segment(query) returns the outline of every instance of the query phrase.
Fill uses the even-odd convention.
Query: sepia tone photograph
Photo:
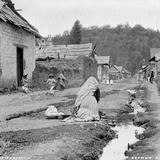
[[[160,160],[160,0],[44,0],[0,0],[0,160],[138,160]]]

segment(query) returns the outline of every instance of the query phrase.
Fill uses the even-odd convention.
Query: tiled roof
[[[89,56],[91,54],[92,50],[92,43],[88,43],[88,44],[69,45],[53,45],[51,44],[46,46],[38,47],[36,50],[36,59],[44,59],[48,57],[53,58],[58,58],[59,55],[59,58],[74,59],[75,59],[80,56]]]
[[[12,11],[5,3],[0,0],[0,19],[5,22],[8,23],[12,24],[27,31],[32,33],[36,35],[39,35],[38,30],[30,24],[17,12],[16,11]]]

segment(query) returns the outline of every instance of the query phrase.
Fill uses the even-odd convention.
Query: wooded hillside
[[[125,25],[118,25],[117,27],[113,28],[109,26],[100,27],[94,26],[87,28],[82,28],[82,30],[81,34],[82,38],[81,43],[92,43],[97,45],[97,47],[96,51],[98,55],[107,55],[111,57],[113,63],[117,65],[121,65],[125,67],[134,74],[142,65],[145,65],[150,57],[150,48],[155,47],[160,47],[160,32],[149,29],[146,29],[139,25],[137,25],[133,27],[131,27],[127,24]],[[59,35],[57,36],[56,36],[52,39],[54,44],[69,44],[69,40],[68,42],[65,35]]]

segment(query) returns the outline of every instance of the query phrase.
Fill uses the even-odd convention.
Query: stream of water
[[[128,142],[130,144],[133,144],[137,142],[138,140],[135,136],[135,132],[139,132],[137,133],[139,134],[143,133],[144,129],[139,127],[137,127],[130,123],[131,124],[125,125],[123,125],[117,126],[113,128],[112,129],[116,131],[118,135],[118,138],[114,139],[104,148],[102,156],[100,159],[101,160],[125,160],[126,156],[125,158],[124,152],[127,150],[128,146]]]

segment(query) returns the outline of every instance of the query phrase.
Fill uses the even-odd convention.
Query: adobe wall
[[[53,74],[56,79],[60,72],[62,72],[67,79],[68,81],[68,88],[73,87],[77,87],[81,85],[89,76],[95,76],[96,78],[97,71],[96,67],[96,63],[93,59],[85,57],[81,56],[83,57],[78,57],[77,59],[71,60],[66,59],[54,60],[49,61],[51,62],[43,61],[37,61],[36,63],[36,67],[33,73],[33,87],[35,88],[44,89],[48,89],[48,87],[46,83],[49,74]]]
[[[0,40],[1,38],[0,45],[0,61],[1,63],[0,68],[2,69],[1,82],[0,86],[9,88],[13,86],[13,85],[17,86],[17,47],[19,47],[23,48],[24,58],[25,65],[24,68],[24,74],[29,74],[29,79],[33,78],[32,77],[32,73],[35,67],[35,36],[32,34],[31,34],[28,32],[9,24],[5,23],[2,21],[0,21]]]

